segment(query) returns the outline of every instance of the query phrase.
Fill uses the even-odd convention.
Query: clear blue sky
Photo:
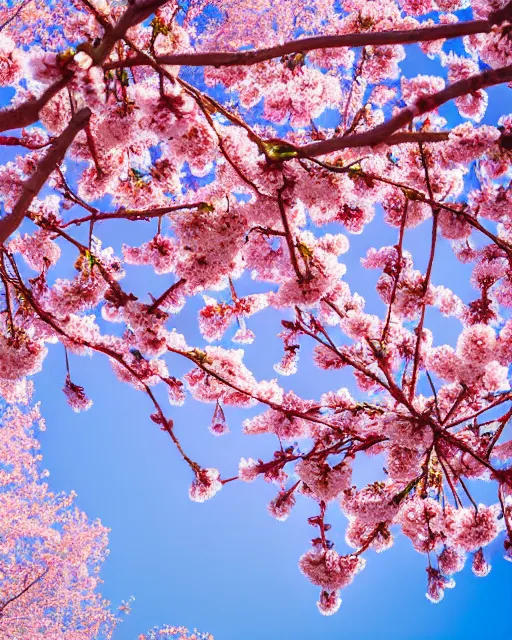
[[[367,567],[343,593],[343,604],[337,615],[323,618],[316,609],[318,590],[299,573],[297,562],[315,531],[305,522],[315,511],[314,502],[301,498],[286,523],[277,522],[266,513],[266,506],[277,490],[260,480],[251,485],[231,482],[212,500],[202,505],[188,501],[190,472],[165,434],[149,418],[151,407],[144,395],[117,381],[106,359],[96,355],[90,359],[70,356],[73,381],[84,386],[95,403],[88,413],[77,415],[70,410],[61,391],[65,373],[63,347],[52,345],[42,373],[36,378],[36,388],[49,429],[41,435],[45,467],[51,471],[49,482],[54,490],[77,490],[80,507],[112,529],[110,536],[111,555],[105,563],[103,593],[116,605],[133,594],[136,598],[132,612],[118,628],[114,640],[132,640],[152,626],[169,623],[212,632],[217,640],[272,640],[364,638],[373,639],[431,638],[442,639],[511,637],[512,623],[508,608],[512,599],[512,566],[502,560],[501,539],[486,551],[494,567],[486,579],[475,578],[468,567],[455,577],[458,585],[436,606],[426,600],[425,558],[413,550],[407,539],[399,536],[394,547],[383,554],[367,553]],[[213,407],[188,401],[184,407],[170,409],[185,450],[202,465],[218,467],[225,477],[236,474],[239,457],[270,458],[275,446],[273,438],[243,436],[240,431],[242,419],[260,411],[225,410],[232,434],[216,439],[208,433]],[[368,309],[377,312],[383,308],[372,289],[378,274],[362,270],[358,262],[368,247],[396,243],[396,234],[376,217],[362,236],[351,236],[351,249],[346,259],[349,284],[368,299]],[[259,379],[276,377],[271,366],[281,358],[282,345],[276,337],[280,316],[271,310],[252,318],[249,325],[258,336],[254,344],[247,346],[246,361]],[[314,370],[308,361],[310,346],[305,342],[298,375],[282,379],[282,385],[310,398],[318,398],[323,391],[347,385],[357,395],[349,374]],[[433,282],[453,286],[465,301],[475,296],[457,270],[449,246],[442,241],[434,271]],[[154,234],[153,224],[105,223],[98,232],[105,244],[142,243]],[[168,284],[165,276],[157,278],[147,269],[130,269],[124,286],[141,294],[163,291]],[[183,312],[168,324],[185,333],[190,344],[204,344],[197,330],[197,313],[202,301],[191,300]],[[429,325],[441,341],[453,342],[459,326],[431,313]],[[406,247],[419,257],[418,268],[424,268],[423,246],[428,224],[407,235]],[[344,540],[344,518],[335,504],[328,512],[338,550],[347,549]],[[504,107],[504,90],[491,90],[491,106],[485,120],[495,124]],[[374,478],[381,462],[371,461],[358,465],[355,480],[360,483]],[[407,76],[423,72],[415,55],[404,66]],[[180,360],[169,360],[171,374],[178,376],[190,368]],[[240,292],[260,290],[260,286],[246,278],[238,285]],[[490,486],[478,489],[483,499],[493,500]],[[56,274],[65,275],[65,267],[57,267]],[[73,258],[66,261],[71,276]]]

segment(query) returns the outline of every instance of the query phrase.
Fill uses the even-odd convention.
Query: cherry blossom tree
[[[97,521],[92,523],[74,504],[75,495],[53,494],[44,480],[49,473],[40,469],[39,445],[30,427],[45,428],[37,405],[29,409],[12,406],[3,411],[0,433],[1,466],[0,479],[0,638],[7,640],[15,638],[64,637],[75,639],[110,638],[118,620],[111,611],[109,605],[96,590],[100,582],[98,573],[107,553],[107,530]]]
[[[75,494],[54,494],[45,481],[50,472],[41,469],[41,457],[35,430],[45,430],[45,425],[37,405],[26,407],[13,405],[3,408],[0,433],[0,640],[50,638],[76,640],[102,640],[111,638],[120,618],[96,589],[101,583],[99,572],[108,552],[108,530],[98,521],[91,522],[75,504]],[[161,627],[141,636],[141,640],[214,640],[210,634],[191,634],[183,627]],[[125,614],[130,612],[132,597],[117,608]],[[30,396],[32,383],[25,383],[25,391]]]
[[[512,198],[511,193],[512,114],[484,126],[489,87],[512,83],[512,3],[505,0],[281,0],[195,0],[181,4],[171,0],[26,0],[8,3],[0,14],[0,82],[13,96],[0,114],[1,143],[19,153],[0,167],[0,194],[5,212],[0,222],[0,278],[3,289],[0,342],[0,390],[8,402],[26,401],[27,378],[41,370],[48,348],[58,342],[65,347],[64,393],[75,412],[92,405],[67,357],[96,353],[108,358],[117,377],[147,395],[152,421],[171,439],[191,472],[190,498],[202,503],[231,482],[263,479],[277,486],[269,513],[284,521],[299,497],[311,500],[314,539],[299,561],[300,570],[319,590],[318,608],[327,616],[340,608],[340,593],[364,567],[366,549],[387,550],[399,530],[425,558],[428,598],[437,603],[469,558],[477,577],[489,572],[484,548],[500,536],[507,558],[512,558],[512,442],[506,428],[512,415],[509,371],[512,358]],[[165,389],[171,406],[194,401],[212,404],[212,435],[227,434],[226,408],[260,406],[261,412],[243,423],[245,434],[275,434],[277,450],[262,461],[242,458],[236,478],[189,457],[157,386]],[[314,343],[314,364],[322,370],[352,370],[355,383],[351,389],[326,389],[319,399],[301,398],[276,380],[258,380],[244,363],[244,345],[256,340],[250,318],[268,307],[281,313],[282,360],[274,366],[279,377],[295,374],[302,344]],[[361,234],[376,215],[395,231],[395,245],[369,247],[362,266],[377,271],[382,314],[369,314],[362,296],[349,288],[340,256],[352,250],[345,234]],[[432,276],[440,245],[450,247],[460,266],[460,283],[469,277],[477,298],[467,301]],[[207,347],[169,327],[192,296],[205,297],[197,322]],[[138,223],[151,237],[138,245],[102,246],[102,230],[123,221]],[[151,266],[163,283],[158,292],[137,295],[123,286],[124,273],[138,265]],[[353,552],[340,555],[330,540],[326,509],[336,501],[348,519],[346,539]],[[440,62],[445,74],[404,77],[400,66],[416,42],[425,59]],[[352,466],[366,456],[380,456],[385,468],[372,484],[352,485]],[[429,253],[425,270],[419,270],[406,246],[409,230],[420,226]],[[427,326],[434,312],[458,322],[458,338],[450,344]],[[477,481],[493,481],[495,503],[479,505],[473,495]],[[181,379],[173,374],[170,356],[188,360],[191,370]],[[22,570],[16,594],[43,573]],[[75,253],[74,272],[60,270],[62,251]],[[246,272],[259,284],[252,291],[238,285]],[[449,122],[439,109],[448,102],[458,111]]]

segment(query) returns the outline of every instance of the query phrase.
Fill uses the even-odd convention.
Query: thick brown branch
[[[7,239],[20,225],[32,202],[56,167],[63,159],[67,150],[72,143],[75,137],[87,124],[92,113],[88,108],[84,108],[75,115],[61,135],[56,140],[52,147],[38,165],[34,173],[24,184],[22,193],[11,213],[7,214],[0,222],[0,244],[4,243]]]
[[[453,24],[439,25],[411,30],[372,32],[374,33],[355,33],[335,35],[310,37],[296,40],[272,47],[251,51],[221,52],[179,53],[156,57],[158,64],[190,66],[247,66],[287,55],[321,49],[334,49],[339,48],[407,44],[444,39],[450,39],[478,33],[487,33],[491,30],[493,25],[490,20],[476,20]],[[135,56],[122,61],[111,62],[104,65],[104,69],[113,69],[120,66],[127,67],[147,65],[149,60],[142,56]]]
[[[96,49],[91,52],[96,65],[102,65],[105,60],[109,56],[117,41],[123,38],[127,31],[132,27],[142,22],[158,9],[169,1],[167,0],[136,0],[129,4],[128,8],[121,17],[115,26],[109,28],[103,23],[106,32],[105,36],[100,44]]]
[[[386,144],[390,146],[408,143],[421,143],[419,142],[428,143],[442,142],[448,140],[451,132],[447,131],[436,132],[432,131],[422,131],[414,132],[404,131],[392,135],[386,140]]]
[[[132,4],[123,15],[117,25],[109,28],[108,21],[102,21],[102,25],[105,29],[106,34],[99,46],[95,50],[87,43],[78,46],[76,50],[86,50],[100,66],[108,56],[116,42],[123,37],[128,29],[144,20],[168,0],[144,0]],[[32,99],[15,107],[0,110],[0,132],[12,129],[22,128],[34,123],[39,119],[39,112],[57,93],[67,85],[75,73],[69,69],[64,72],[62,78],[47,88],[39,98]]]
[[[40,97],[28,101],[15,107],[0,110],[0,132],[12,129],[20,129],[36,122],[39,118],[39,112],[58,92],[66,86],[74,74],[70,71],[66,71],[61,79],[56,82],[46,89]]]
[[[498,69],[491,69],[452,84],[441,91],[432,95],[421,97],[415,104],[401,110],[397,115],[387,122],[367,131],[349,136],[317,142],[296,148],[299,157],[316,157],[344,149],[368,146],[374,146],[378,144],[397,144],[407,140],[397,137],[405,134],[393,135],[416,118],[435,109],[449,101],[461,96],[476,92],[480,89],[512,81],[512,64]]]
[[[44,148],[52,144],[53,140],[51,140],[45,143],[38,144],[30,142],[21,138],[16,137],[12,136],[0,136],[0,146],[20,146],[32,150],[36,150]]]

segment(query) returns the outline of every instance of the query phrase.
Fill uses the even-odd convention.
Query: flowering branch
[[[32,202],[46,182],[48,178],[62,160],[77,134],[86,127],[91,115],[90,109],[85,108],[77,112],[61,135],[57,138],[48,152],[40,162],[32,175],[23,185],[22,193],[12,211],[0,220],[0,244],[4,243],[11,234],[18,228],[26,214]]]
[[[101,66],[111,52],[118,40],[122,39],[130,28],[142,22],[162,6],[168,2],[168,0],[133,0],[128,7],[115,26],[106,29],[105,37],[99,45],[90,52],[95,64]]]
[[[41,581],[47,574],[50,568],[46,567],[42,573],[34,579],[17,594],[8,599],[4,602],[0,604],[0,618],[4,615],[3,612],[6,607],[20,598],[26,593],[35,585]]]
[[[66,86],[73,76],[72,72],[66,71],[61,78],[46,89],[39,98],[33,98],[17,106],[5,109],[0,109],[0,132],[12,129],[16,129],[25,127],[35,122],[39,119],[39,113],[44,106],[62,89]]]
[[[498,69],[491,69],[452,84],[437,93],[419,98],[414,105],[404,108],[390,120],[367,131],[340,138],[334,138],[301,146],[294,147],[298,156],[304,158],[321,156],[345,149],[386,144],[391,140],[396,143],[391,136],[400,129],[411,123],[413,119],[436,109],[447,102],[470,93],[474,93],[478,90],[512,81],[512,64]],[[406,140],[398,138],[403,142]]]
[[[481,33],[488,33],[497,25],[510,18],[512,6],[510,2],[505,8],[490,14],[488,20],[477,20],[425,27],[409,30],[385,31],[369,33],[353,33],[303,38],[272,47],[252,51],[228,52],[181,53],[158,56],[154,59],[160,64],[188,66],[211,66],[215,67],[232,66],[247,66],[288,55],[322,49],[352,48],[370,46],[384,46],[406,44],[456,38]],[[103,65],[106,70],[131,66],[148,65],[147,57],[135,56],[124,60],[109,62]]]

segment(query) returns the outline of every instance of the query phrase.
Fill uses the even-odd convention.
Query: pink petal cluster
[[[222,488],[222,484],[220,480],[220,475],[217,469],[209,468],[211,469],[200,469],[196,471],[195,478],[190,487],[189,492],[190,499],[195,502],[203,502],[210,499]]]

